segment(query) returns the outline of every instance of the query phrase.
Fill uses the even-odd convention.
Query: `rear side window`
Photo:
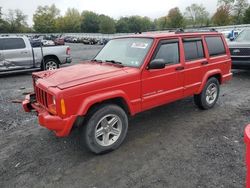
[[[206,42],[208,47],[210,57],[211,56],[217,56],[226,54],[226,52],[224,44],[221,37],[219,36],[216,36],[212,37],[205,37]]]
[[[168,64],[175,64],[179,63],[179,43],[177,42],[167,42],[160,44],[160,45],[159,49],[154,58],[155,59],[162,59],[166,62],[166,66]]]
[[[204,58],[204,53],[202,41],[201,39],[185,39],[183,40],[184,44],[185,58],[186,61],[190,61]]]
[[[21,38],[7,38],[3,39],[3,46],[4,44],[3,49],[5,50],[20,49],[21,49],[25,48],[25,44],[23,39]]]

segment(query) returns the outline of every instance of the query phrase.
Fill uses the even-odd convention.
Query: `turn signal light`
[[[63,115],[66,115],[66,110],[65,103],[64,99],[61,99],[61,111]]]

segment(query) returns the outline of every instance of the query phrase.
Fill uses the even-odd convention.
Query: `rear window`
[[[25,48],[25,44],[23,39],[21,38],[4,38],[3,40],[2,38],[0,42],[3,43],[3,50],[8,50],[17,49],[21,49]]]
[[[184,38],[184,43],[185,59],[186,61],[190,61],[204,58],[204,53],[202,41],[201,39],[189,39],[185,40]]]
[[[226,54],[226,52],[224,44],[221,37],[219,36],[215,36],[213,37],[207,37],[205,38],[208,48],[210,56],[217,56]]]

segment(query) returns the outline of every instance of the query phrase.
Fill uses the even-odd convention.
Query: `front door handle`
[[[209,62],[205,61],[200,64],[202,65],[207,65],[208,63]]]
[[[180,67],[176,67],[176,69],[177,71],[184,70],[184,67],[182,66],[178,66]]]

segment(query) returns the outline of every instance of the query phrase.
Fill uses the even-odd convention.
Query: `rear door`
[[[183,65],[180,60],[180,44],[179,39],[175,39],[165,40],[161,40],[158,45],[151,60],[158,59],[164,60],[166,63],[165,68],[161,69],[147,69],[143,70],[142,75],[142,110],[146,110],[169,102],[177,100],[183,97]]]
[[[185,61],[184,82],[184,96],[188,96],[192,95],[196,92],[197,92],[200,86],[201,86],[202,80],[207,70],[208,60],[207,62],[206,56],[204,50],[204,46],[202,37],[187,37],[182,40]]]
[[[209,60],[208,72],[210,70],[216,70],[214,69],[220,70],[222,75],[228,74],[231,73],[231,59],[229,55],[226,54],[230,54],[229,50],[225,43],[221,35],[217,35],[213,36],[206,36],[205,39],[205,45],[207,45]]]
[[[32,56],[32,52],[29,47],[29,46],[26,45],[24,40],[22,39],[24,38],[2,38],[0,42],[4,44],[3,48],[3,55],[7,63],[8,62],[10,64],[11,68],[22,68],[20,67],[28,68],[32,66],[33,65]]]

